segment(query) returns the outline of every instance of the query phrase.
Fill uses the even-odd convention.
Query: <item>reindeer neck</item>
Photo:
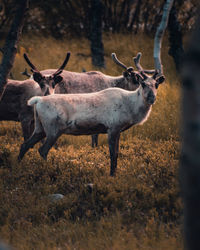
[[[126,78],[125,80],[124,76],[115,76],[117,77],[108,76],[108,78],[110,82],[110,84],[112,87],[116,87],[125,89],[126,85]]]
[[[128,97],[130,105],[129,107],[130,111],[133,121],[134,124],[140,124],[146,121],[151,111],[151,109],[152,105],[148,104],[144,99],[142,91],[143,92],[141,85],[137,90],[129,93],[129,97]]]

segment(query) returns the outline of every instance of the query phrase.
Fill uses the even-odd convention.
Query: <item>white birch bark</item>
[[[163,8],[163,13],[161,22],[157,29],[156,34],[154,40],[154,59],[155,69],[157,69],[161,75],[163,72],[163,67],[161,61],[161,48],[163,36],[168,23],[169,15],[170,11],[172,7],[173,3],[174,0],[166,0],[166,1]]]

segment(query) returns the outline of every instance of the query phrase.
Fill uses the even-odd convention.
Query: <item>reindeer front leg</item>
[[[44,160],[47,160],[47,156],[49,151],[55,143],[60,135],[58,132],[56,135],[47,135],[46,139],[44,143],[39,149],[40,150],[38,150],[41,156]]]
[[[41,122],[39,120],[37,115],[36,114],[35,121],[35,128],[33,133],[29,139],[24,142],[21,146],[19,155],[18,156],[18,161],[20,162],[28,150],[34,146],[37,143],[44,138],[45,138],[46,135],[42,126]]]
[[[111,168],[110,169],[110,175],[113,176],[115,175],[115,173],[117,166],[117,162],[118,154],[119,144],[120,132],[118,131],[112,131],[108,132],[108,139],[110,155]]]
[[[94,149],[95,145],[97,148],[98,144],[98,134],[93,135],[91,136],[92,138],[92,146]]]
[[[41,140],[46,136],[44,131],[40,132],[34,132],[32,136],[26,141],[21,145],[20,152],[18,156],[18,161],[20,162],[24,156],[27,151],[31,148],[37,143]]]

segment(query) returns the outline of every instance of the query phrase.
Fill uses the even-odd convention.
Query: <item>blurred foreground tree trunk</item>
[[[200,18],[198,18],[193,35],[191,36],[189,44],[184,56],[183,64],[181,68],[182,84],[182,120],[183,128],[182,135],[182,146],[180,164],[180,180],[184,205],[184,234],[186,249],[195,250],[200,249]]]
[[[94,66],[101,67],[105,67],[104,56],[104,49],[102,41],[102,16],[103,6],[100,0],[93,0],[91,1],[90,20],[91,20],[90,34],[91,49],[92,57],[92,63]]]
[[[15,56],[17,52],[17,46],[22,29],[24,20],[25,14],[28,8],[28,0],[16,0],[16,10],[15,15],[8,34],[6,40],[3,50],[3,56],[2,61],[0,67],[0,99],[4,91],[4,89],[6,85],[7,79],[14,62]]]
[[[182,37],[182,33],[181,26],[177,17],[177,11],[175,5],[175,0],[174,3],[170,13],[169,20],[168,28],[169,32],[169,45],[170,43],[169,55],[171,55],[173,57],[177,71],[179,71],[182,58],[184,53]],[[181,6],[179,5],[178,7],[180,8]]]

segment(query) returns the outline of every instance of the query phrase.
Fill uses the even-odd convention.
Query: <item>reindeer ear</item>
[[[162,74],[160,77],[159,76],[157,80],[156,78],[156,82],[155,87],[158,88],[159,84],[163,83],[165,80],[165,78]]]
[[[156,79],[156,82],[159,84],[163,83],[165,80],[165,78],[162,74],[160,77]]]
[[[141,81],[140,82],[140,83],[143,89],[146,85],[143,80]]]
[[[59,75],[57,76],[55,76],[54,79],[55,84],[56,84],[62,81],[63,79],[63,77]]]
[[[141,85],[143,89],[146,85],[144,81],[145,80],[141,74],[137,74],[136,73],[139,84],[141,84]]]
[[[126,71],[125,72],[124,70],[123,75],[126,79],[129,75],[130,74]]]
[[[42,74],[38,72],[33,72],[33,79],[40,84],[40,83],[43,78]]]
[[[134,72],[129,73],[131,74],[131,76],[133,83],[139,85],[140,83],[139,75],[133,71]]]
[[[140,74],[136,73],[131,72],[133,73],[131,74],[134,74],[136,80],[139,82],[143,80]]]

